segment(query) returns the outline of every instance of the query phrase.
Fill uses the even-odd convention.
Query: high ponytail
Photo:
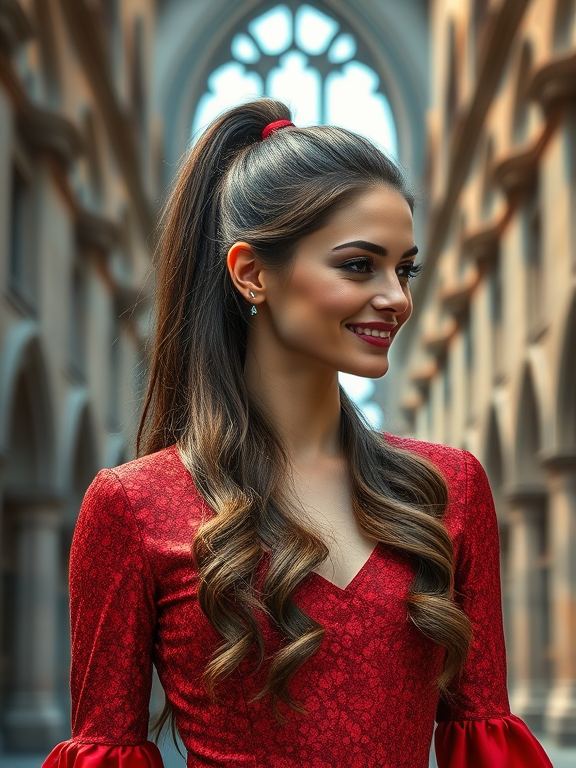
[[[413,209],[414,200],[398,167],[368,141],[344,129],[325,126],[283,128],[262,141],[262,130],[271,122],[291,119],[288,108],[270,98],[228,110],[207,129],[184,162],[163,216],[158,269],[157,326],[150,380],[138,436],[138,452],[152,452],[177,443],[182,461],[189,470],[199,493],[215,514],[198,529],[193,542],[193,556],[199,576],[198,598],[201,608],[222,639],[204,671],[207,688],[215,698],[220,684],[248,658],[260,669],[267,655],[257,613],[265,613],[284,640],[265,667],[266,682],[256,699],[267,695],[278,718],[283,719],[282,705],[305,713],[304,705],[291,698],[289,680],[321,644],[325,629],[292,601],[293,590],[329,555],[326,545],[293,509],[285,494],[289,460],[281,440],[246,388],[243,374],[250,308],[233,284],[226,266],[226,253],[235,241],[248,242],[267,269],[288,270],[299,239],[321,227],[337,207],[376,185],[389,185],[401,193]],[[341,389],[341,439],[351,473],[354,515],[365,535],[390,547],[415,565],[415,577],[406,607],[421,632],[446,649],[446,663],[437,683],[441,694],[463,665],[472,635],[468,619],[452,599],[454,569],[450,536],[441,521],[447,502],[447,485],[438,469],[423,458],[392,447],[366,427],[352,402]],[[263,584],[256,589],[256,571],[265,556],[270,559]]]

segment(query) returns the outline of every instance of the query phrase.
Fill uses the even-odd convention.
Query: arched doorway
[[[59,530],[61,515],[61,499],[55,489],[55,438],[49,382],[41,345],[37,337],[16,331],[7,343],[3,361],[8,382],[2,394],[9,396],[8,411],[7,437],[4,449],[6,457],[3,469],[4,485],[4,500],[2,512],[2,548],[0,565],[2,576],[2,623],[0,676],[5,746],[12,751],[42,751],[60,739],[64,722],[55,694],[56,612],[59,559]]]
[[[509,588],[511,596],[510,609],[511,644],[509,655],[514,674],[514,684],[511,694],[513,710],[528,723],[531,728],[538,730],[542,728],[548,693],[550,673],[549,668],[549,548],[546,482],[539,456],[542,447],[542,415],[538,401],[531,367],[526,365],[522,376],[516,417],[514,482],[507,490],[509,525]]]

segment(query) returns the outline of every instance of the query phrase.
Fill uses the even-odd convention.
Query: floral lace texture
[[[488,744],[493,737],[511,753],[502,764],[513,766],[519,740],[513,736],[508,701],[501,613],[497,522],[484,469],[471,454],[453,448],[386,435],[392,445],[424,455],[441,469],[449,486],[450,502],[444,520],[453,541],[456,563],[455,594],[473,623],[474,643],[465,667],[454,687],[451,707],[439,702],[433,683],[442,666],[445,651],[421,634],[408,617],[405,597],[414,575],[413,566],[379,544],[347,589],[341,589],[313,572],[297,589],[293,599],[327,630],[320,650],[297,671],[291,687],[293,695],[305,705],[308,715],[288,711],[288,722],[281,726],[274,720],[268,701],[250,702],[263,685],[265,671],[247,676],[248,662],[222,687],[218,703],[211,703],[202,680],[202,672],[220,638],[202,613],[197,600],[197,575],[191,561],[191,542],[199,523],[211,512],[200,497],[174,446],[99,474],[86,493],[73,540],[70,569],[72,648],[71,692],[73,740],[57,746],[42,768],[158,768],[159,756],[146,747],[152,667],[153,662],[176,715],[177,726],[188,753],[188,767],[355,768],[426,768],[435,719],[440,722],[436,745],[441,768],[495,768],[487,750],[471,762],[479,743],[475,730],[481,727]],[[55,763],[55,754],[76,743],[141,750],[129,764],[110,752],[99,762],[97,751],[88,762],[80,751]],[[533,742],[533,755],[541,755],[534,768],[549,768],[549,761],[525,725],[522,739]],[[272,653],[281,641],[273,627],[261,617],[267,647]],[[501,721],[499,730],[488,725]]]

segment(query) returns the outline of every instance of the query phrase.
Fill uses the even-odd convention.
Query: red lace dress
[[[321,648],[293,677],[292,692],[309,710],[306,716],[290,711],[287,725],[279,726],[265,700],[250,704],[251,697],[262,688],[263,676],[246,677],[241,670],[223,686],[220,703],[211,704],[202,682],[202,672],[219,637],[202,612],[196,599],[197,579],[191,563],[190,544],[202,514],[209,514],[174,446],[112,470],[102,470],[87,491],[74,535],[70,569],[72,646],[72,739],[55,746],[42,768],[162,768],[158,747],[147,741],[152,662],[176,714],[177,727],[188,752],[188,767],[313,768],[426,768],[436,720],[435,746],[439,768],[552,768],[549,759],[523,722],[510,713],[506,692],[504,639],[502,634],[497,525],[489,487],[481,464],[469,453],[443,446],[387,436],[391,444],[427,456],[440,467],[449,485],[450,503],[444,519],[455,546],[457,596],[473,624],[475,641],[463,672],[454,687],[457,705],[440,704],[432,683],[442,667],[444,651],[421,633],[408,618],[404,597],[413,577],[413,567],[379,544],[353,581],[343,590],[313,572],[297,589],[293,599],[327,629]],[[264,624],[269,649],[280,641],[271,626]]]

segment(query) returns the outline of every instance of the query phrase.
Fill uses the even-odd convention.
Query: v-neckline
[[[347,585],[343,588],[332,582],[325,577],[315,571],[311,571],[309,575],[312,578],[319,581],[340,594],[347,594],[351,593],[368,569],[371,563],[374,558],[380,542],[378,541],[366,560]]]
[[[366,560],[348,584],[343,588],[332,582],[320,574],[314,571],[310,572],[307,578],[315,580],[322,584],[327,588],[332,590],[341,595],[346,595],[351,594],[369,568],[376,555],[380,542],[377,542]],[[168,448],[172,448],[182,467],[188,472],[180,456],[177,443]]]

